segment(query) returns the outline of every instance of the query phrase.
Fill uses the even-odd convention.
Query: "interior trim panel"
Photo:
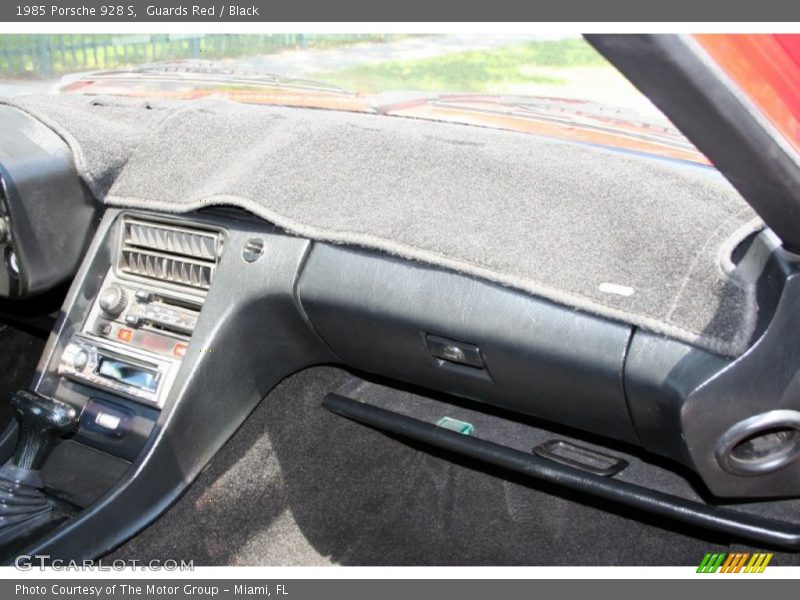
[[[6,105],[0,105],[0,194],[0,298],[23,298],[43,293],[68,280],[76,271],[82,259],[98,217],[99,207],[78,176],[69,147],[56,133],[28,114]]]
[[[675,468],[697,470],[712,502],[701,510],[714,517],[714,496],[792,495],[799,491],[777,481],[800,466],[793,460],[755,478],[714,465],[717,437],[706,435],[708,414],[716,414],[720,423],[735,425],[750,409],[742,401],[727,409],[723,402],[732,384],[742,394],[754,389],[727,382],[730,377],[750,377],[747,365],[772,360],[772,368],[786,375],[773,378],[773,386],[788,386],[793,376],[784,362],[776,361],[771,341],[795,314],[794,262],[764,232],[751,243],[768,260],[765,311],[776,305],[774,318],[765,320],[753,348],[735,360],[471,277],[367,250],[310,241],[288,234],[240,210],[215,208],[181,216],[108,209],[67,297],[37,370],[32,392],[70,405],[79,416],[75,431],[61,441],[42,468],[47,491],[72,507],[72,515],[24,549],[58,558],[104,555],[152,522],[177,499],[265,395],[290,374],[314,365],[338,363],[399,389],[409,385],[477,402],[489,414],[497,410],[570,428],[577,437],[565,446],[549,446],[575,451],[585,438],[623,453],[622,467],[604,476],[603,490],[628,477],[625,467],[643,450],[671,459]],[[795,410],[789,393],[759,400],[763,409]],[[783,521],[770,514],[769,540],[779,540]],[[63,465],[78,460],[93,466],[65,477]],[[566,468],[585,481],[580,465],[573,460]],[[670,508],[663,513],[677,518],[690,512]],[[748,515],[728,532],[747,527]],[[735,451],[750,458],[746,444]],[[132,235],[131,224],[145,228]],[[778,449],[795,457],[792,447]]]
[[[343,362],[349,366],[429,388],[498,405],[632,443],[639,443],[628,414],[622,383],[623,363],[632,330],[631,326],[612,322],[470,277],[379,254],[325,244],[316,244],[309,257],[298,286],[301,303],[315,329]],[[475,346],[484,362],[481,368],[456,360],[437,357],[425,339],[431,335]]]

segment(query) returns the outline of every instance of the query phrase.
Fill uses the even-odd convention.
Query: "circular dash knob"
[[[99,300],[99,305],[104,313],[112,317],[118,317],[123,311],[127,304],[127,295],[124,289],[116,285],[112,285],[105,289],[101,294]]]
[[[78,371],[83,371],[86,367],[89,361],[89,353],[85,350],[81,349],[76,352],[72,358],[72,366]]]

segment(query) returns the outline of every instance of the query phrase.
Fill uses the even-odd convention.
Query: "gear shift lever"
[[[44,487],[39,470],[58,438],[74,429],[78,422],[78,412],[71,406],[60,401],[24,391],[18,391],[12,395],[10,402],[19,426],[16,450],[13,458],[0,468],[0,546],[30,532],[41,525],[50,521],[53,505],[42,491]]]
[[[12,464],[20,469],[38,470],[41,466],[58,438],[72,430],[77,422],[77,412],[72,406],[54,399],[23,391],[19,391],[13,394],[10,402],[19,426],[17,442]]]

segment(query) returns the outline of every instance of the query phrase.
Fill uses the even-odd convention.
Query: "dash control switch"
[[[479,346],[459,341],[430,334],[426,334],[426,342],[431,353],[435,357],[442,360],[479,369],[485,369]]]
[[[82,413],[80,421],[80,428],[85,432],[90,432],[111,438],[121,438],[129,433],[134,414],[127,408],[98,399],[91,399]]]

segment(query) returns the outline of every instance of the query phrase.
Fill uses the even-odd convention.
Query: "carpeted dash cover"
[[[629,323],[727,355],[741,354],[752,336],[757,312],[754,292],[729,259],[737,243],[763,226],[749,206],[714,169],[514,132],[366,114],[238,104],[215,98],[188,102],[68,95],[22,97],[4,101],[48,123],[72,146],[79,171],[98,198],[111,205],[181,213],[217,203],[242,207],[296,234],[331,242],[363,246],[470,274],[588,312]]]

